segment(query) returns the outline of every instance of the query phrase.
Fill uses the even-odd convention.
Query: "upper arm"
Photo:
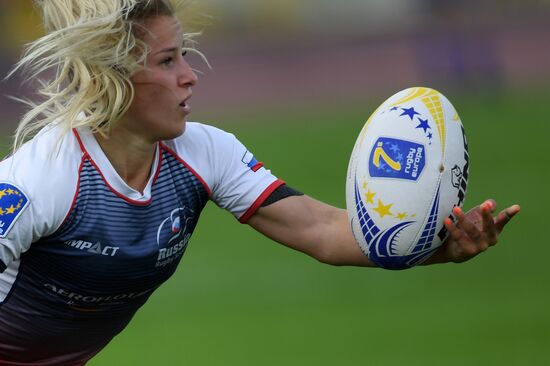
[[[0,163],[0,272],[13,262],[18,260],[24,252],[30,249],[32,243],[43,237],[51,234],[58,229],[70,209],[78,183],[78,169],[80,161],[80,154],[68,159],[58,156],[52,156],[48,151],[49,140],[44,141],[45,137],[39,135],[9,158]]]
[[[354,239],[348,220],[346,211],[323,203],[306,195],[288,197],[265,207],[261,207],[250,219],[248,223],[258,231],[270,238],[289,247],[307,254],[322,262],[337,265],[375,266],[364,254]]]

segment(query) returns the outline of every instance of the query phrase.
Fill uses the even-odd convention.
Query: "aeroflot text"
[[[147,294],[151,292],[151,289],[140,292],[124,293],[112,295],[98,296],[92,296],[80,294],[58,287],[55,285],[47,283],[43,286],[58,295],[62,296],[71,300],[76,301],[87,303],[103,303],[128,299],[133,299]]]

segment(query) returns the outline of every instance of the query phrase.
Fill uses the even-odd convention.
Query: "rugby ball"
[[[378,266],[389,269],[404,269],[412,267],[427,259],[446,239],[447,231],[443,223],[446,217],[453,219],[452,210],[454,206],[462,207],[466,192],[469,173],[469,157],[466,137],[459,115],[447,98],[435,90],[423,87],[415,87],[398,92],[383,103],[366,122],[357,139],[349,162],[346,185],[346,203],[349,221],[355,238],[364,253]]]

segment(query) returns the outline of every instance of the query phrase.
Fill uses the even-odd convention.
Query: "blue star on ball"
[[[418,129],[419,128],[423,129],[425,133],[426,133],[428,129],[431,129],[428,123],[428,120],[423,120],[420,118],[418,118],[418,119],[420,123],[416,128]]]
[[[414,107],[410,107],[412,108],[400,108],[404,111],[403,112],[400,116],[408,116],[413,120],[415,115],[419,115],[419,113],[414,110]]]

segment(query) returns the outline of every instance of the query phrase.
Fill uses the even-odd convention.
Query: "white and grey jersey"
[[[197,123],[188,123],[186,132],[177,139],[159,143],[149,182],[143,192],[132,190],[117,174],[92,134],[85,129],[75,130],[60,137],[60,128],[48,127],[12,156],[0,163],[0,287],[0,361],[15,365],[36,362],[41,365],[82,365],[100,350],[125,327],[137,310],[158,287],[173,274],[186,249],[201,212],[208,200],[231,212],[242,222],[246,222],[268,196],[283,183],[262,166],[234,136],[213,127]]]

